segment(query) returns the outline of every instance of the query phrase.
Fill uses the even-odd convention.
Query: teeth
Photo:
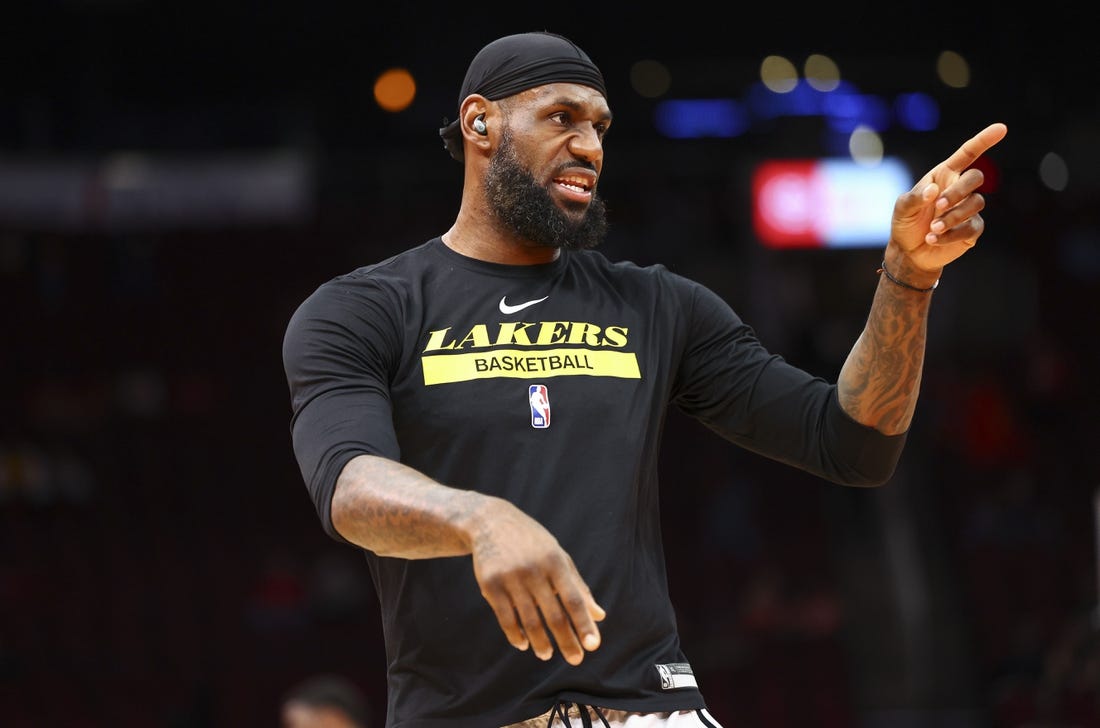
[[[558,179],[559,184],[581,191],[587,191],[587,185],[583,180],[569,179]]]

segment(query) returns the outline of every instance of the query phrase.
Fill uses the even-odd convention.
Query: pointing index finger
[[[982,155],[1006,136],[1008,127],[1003,123],[997,122],[988,126],[962,144],[943,164],[957,173],[962,173]]]

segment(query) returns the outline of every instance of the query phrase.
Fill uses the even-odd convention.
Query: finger
[[[935,213],[933,202],[941,192],[937,183],[921,180],[911,189],[897,197],[893,213],[894,225],[903,225],[921,228],[929,223]]]
[[[524,588],[517,595],[513,600],[515,611],[518,616],[521,627],[535,655],[542,660],[548,660],[553,656],[554,647],[546,630],[539,607]]]
[[[583,660],[584,652],[571,620],[558,597],[547,582],[537,590],[535,595],[544,621],[562,655],[570,664],[577,665]]]
[[[586,584],[582,580],[577,587],[564,585],[557,587],[557,595],[571,627],[585,650],[592,651],[600,646],[602,639],[597,622],[603,620],[607,614],[595,600]]]
[[[984,173],[976,168],[970,168],[960,175],[957,180],[945,188],[942,193],[936,200],[935,209],[938,214],[943,214],[971,196],[984,183]]]
[[[587,612],[594,621],[603,621],[606,617],[606,611],[595,600],[589,591],[587,601]],[[598,627],[596,635],[598,638]],[[593,647],[589,649],[596,649]]]
[[[935,234],[940,234],[959,225],[969,218],[981,212],[985,207],[985,198],[981,194],[975,193],[969,195],[934,219],[930,225],[930,231]]]
[[[579,590],[580,606],[576,602],[576,596],[571,595],[569,583],[556,585],[559,595],[571,596],[568,600],[563,600],[575,624],[582,628],[578,630],[589,651],[595,649],[599,646],[600,638],[599,631],[595,622],[604,620],[607,612],[598,604],[588,585],[581,576],[573,561],[569,557],[569,563],[575,582]]]
[[[958,173],[963,171],[976,161],[979,157],[1004,138],[1007,133],[1007,126],[1001,122],[991,124],[962,144],[943,164],[950,169]]]
[[[984,230],[984,219],[979,215],[973,215],[957,225],[947,229],[940,234],[930,233],[926,238],[926,242],[930,245],[942,248],[952,247],[952,251],[958,247],[967,248],[972,247]],[[957,254],[965,251],[959,250]]]
[[[517,618],[516,610],[511,600],[503,590],[495,590],[491,593],[483,589],[482,594],[489,603],[509,643],[518,650],[525,651],[531,646]]]
[[[900,195],[897,202],[898,212],[912,212],[927,207],[940,194],[941,188],[936,182],[929,182],[927,178],[920,181],[909,191]]]

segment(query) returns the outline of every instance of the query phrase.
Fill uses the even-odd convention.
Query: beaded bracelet
[[[918,292],[927,293],[936,289],[939,283],[939,278],[929,287],[925,288],[920,288],[907,283],[897,278],[889,272],[883,259],[881,266],[876,273],[884,274],[888,280],[901,287]]]

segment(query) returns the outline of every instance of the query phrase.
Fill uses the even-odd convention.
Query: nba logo
[[[550,408],[547,389],[545,385],[534,385],[529,385],[529,399],[531,414],[531,421],[532,427],[541,429],[548,428],[550,423]]]

